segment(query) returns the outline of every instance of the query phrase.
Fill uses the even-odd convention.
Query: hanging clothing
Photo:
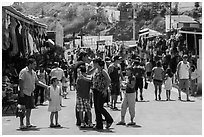
[[[2,48],[3,50],[7,50],[10,46],[10,41],[9,43],[10,40],[9,35],[9,31],[7,21],[7,17],[5,11],[6,10],[2,10],[2,16],[3,14],[2,20],[2,24],[3,22],[2,27],[2,40],[3,44],[2,42]]]
[[[18,44],[19,51],[24,57],[25,53],[24,50],[23,47],[24,49],[23,44],[23,38],[19,31],[19,28],[21,28],[21,24],[19,23],[18,23],[15,30],[16,34],[16,36]]]
[[[26,45],[26,37],[27,39],[26,32],[26,27],[24,23],[23,22],[21,31],[22,41],[22,54],[23,52],[25,56],[28,51],[28,49]]]
[[[30,47],[30,55],[33,55],[34,49],[34,43],[32,35],[28,32],[28,42],[29,46],[27,47]]]
[[[12,50],[10,54],[12,55],[10,56],[15,56],[18,52],[18,44],[15,30],[17,25],[17,23],[13,17],[11,18],[10,31],[10,32],[12,40],[11,42],[13,47],[12,46]]]

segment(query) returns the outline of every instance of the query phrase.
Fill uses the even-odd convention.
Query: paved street
[[[100,135],[163,135],[202,135],[202,98],[197,98],[191,97],[192,102],[178,101],[177,96],[177,89],[173,89],[171,96],[172,101],[166,101],[166,95],[163,89],[162,96],[162,101],[154,101],[154,88],[152,84],[149,84],[148,90],[144,90],[144,97],[145,101],[136,103],[136,126],[119,126],[115,124],[120,121],[120,111],[114,111],[107,107],[106,108],[110,113],[114,120],[114,122],[110,129],[106,129],[102,131],[97,131],[90,129],[82,129],[78,128],[75,124],[75,113],[74,109],[75,105],[75,91],[70,91],[67,99],[63,99],[63,105],[62,109],[59,113],[59,122],[62,126],[62,128],[49,128],[49,113],[47,110],[47,101],[44,106],[38,106],[38,108],[33,110],[31,120],[32,124],[38,126],[29,130],[22,131],[18,129],[19,125],[19,119],[12,115],[2,116],[2,134],[5,135]],[[128,111],[126,114],[126,123],[128,123],[130,119]],[[116,107],[120,108],[121,103],[120,100]],[[94,112],[92,108],[93,120],[94,122],[95,116]],[[182,99],[186,99],[184,92],[182,95]]]

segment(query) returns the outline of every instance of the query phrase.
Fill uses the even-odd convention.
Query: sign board
[[[107,45],[111,46],[113,41],[113,36],[111,35],[109,36],[83,36],[83,41],[84,47],[87,47],[92,49],[96,49],[97,47],[97,41],[105,41],[105,45]],[[76,45],[81,45],[81,39],[76,39],[75,42]]]

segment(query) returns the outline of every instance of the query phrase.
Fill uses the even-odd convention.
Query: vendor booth
[[[10,6],[2,6],[2,106],[3,112],[8,110],[13,107],[11,106],[16,103],[16,99],[18,92],[18,75],[21,69],[25,67],[27,58],[30,56],[34,56],[36,54],[41,54],[41,47],[43,47],[44,39],[44,38],[46,34],[46,30],[47,26],[43,24],[39,23],[17,11],[17,10]],[[13,112],[15,111],[12,108]]]

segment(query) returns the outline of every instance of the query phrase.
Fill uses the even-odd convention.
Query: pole
[[[194,38],[195,50],[195,55],[197,61],[197,45],[196,34],[194,34]]]
[[[135,19],[134,21],[135,17],[135,4],[133,4],[133,40],[135,40]]]
[[[170,1],[170,25],[169,23],[170,27],[170,34],[171,32],[171,5],[172,3]]]

